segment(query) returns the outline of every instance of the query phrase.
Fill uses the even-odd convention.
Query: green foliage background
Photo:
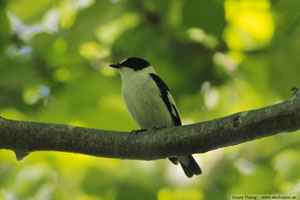
[[[118,74],[106,65],[133,56],[138,56],[150,61],[160,76],[167,82],[173,93],[185,124],[217,118],[248,109],[253,109],[276,103],[291,97],[289,90],[293,85],[299,85],[300,64],[300,0],[174,0],[170,1],[154,0],[150,1],[142,0],[0,0],[0,116],[12,119],[68,124],[93,128],[129,131],[137,128],[127,112],[121,97],[121,81]],[[299,136],[296,132],[258,140],[240,145],[217,150],[201,155],[195,155],[203,170],[203,175],[188,180],[180,169],[165,160],[147,162],[99,158],[75,154],[47,152],[34,152],[20,162],[16,161],[13,151],[0,150],[0,199],[26,199],[97,200],[101,199],[116,200],[120,199],[197,200],[229,199],[231,194],[300,193],[300,181]]]

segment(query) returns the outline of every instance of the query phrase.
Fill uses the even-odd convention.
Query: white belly
[[[150,77],[144,77],[140,80],[132,80],[128,82],[126,81],[122,83],[122,88],[123,98],[129,112],[136,123],[140,128],[145,129],[150,129],[154,127],[158,128],[165,127],[174,126],[174,123],[170,114],[165,104],[160,96],[160,92],[155,83]]]

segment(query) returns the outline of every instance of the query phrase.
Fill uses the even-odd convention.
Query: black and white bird
[[[121,76],[122,82],[122,96],[128,110],[136,124],[142,129],[148,129],[178,126],[182,125],[177,107],[168,87],[158,75],[156,74],[154,69],[149,62],[140,58],[132,57],[126,59],[119,63],[115,64],[110,64],[110,66],[117,69]],[[195,175],[201,174],[201,170],[191,154],[186,156],[173,157],[169,158],[174,164],[180,163],[187,177],[191,177]]]

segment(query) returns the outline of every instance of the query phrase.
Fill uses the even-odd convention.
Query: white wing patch
[[[177,126],[181,125],[181,121],[177,109],[175,102],[172,96],[168,87],[163,81],[160,77],[153,73],[150,73],[151,78],[156,82],[157,86],[160,90],[160,95],[166,106],[170,114],[172,119],[175,126]]]

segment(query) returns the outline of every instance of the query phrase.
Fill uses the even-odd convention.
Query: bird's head
[[[114,64],[110,64],[109,66],[114,68],[118,69],[118,70],[122,77],[125,76],[131,76],[135,74],[151,73],[155,73],[155,72],[150,63],[147,61],[141,58],[134,57],[130,57],[130,58],[125,59],[119,63]]]

